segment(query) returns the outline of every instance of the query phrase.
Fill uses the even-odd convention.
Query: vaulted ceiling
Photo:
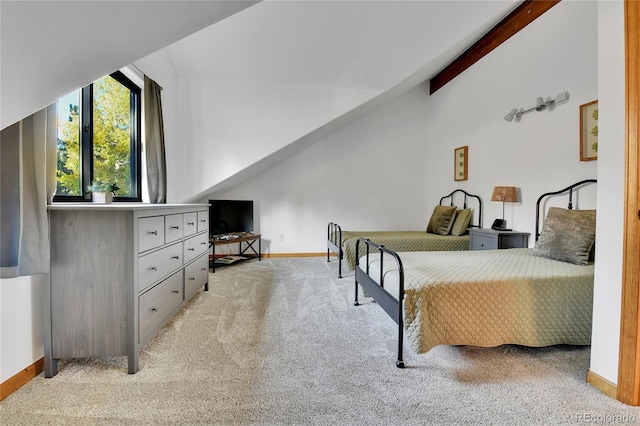
[[[386,90],[428,63],[433,70],[441,67],[513,8],[517,1],[394,1],[318,1],[308,0],[286,1],[203,1],[179,0],[107,1],[95,0],[73,1],[18,1],[2,0],[0,4],[1,124],[3,128],[61,96],[110,72],[167,46],[178,76],[217,79],[242,79],[275,83],[362,88]],[[224,19],[243,10],[231,19]]]
[[[100,1],[20,1],[0,0],[1,124],[3,128],[49,104],[64,95],[126,65],[160,54],[168,57],[178,80],[196,79],[217,82],[248,82],[253,85],[304,87],[317,94],[326,89],[326,95],[312,99],[314,112],[321,112],[324,123],[314,122],[312,126],[254,158],[237,155],[247,162],[221,176],[210,177],[192,198],[211,190],[222,190],[276,163],[298,149],[411,87],[429,79],[517,6],[520,1],[458,0],[419,0],[413,1],[383,0],[200,1],[182,0]],[[344,98],[353,104],[345,107]]]
[[[177,75],[189,78],[258,81],[266,83],[385,90],[427,65],[433,70],[438,70],[513,9],[517,1],[293,1],[276,1],[266,0],[223,21],[209,27],[168,47]]]
[[[203,1],[176,0],[168,1],[102,1],[98,0],[70,1],[17,1],[1,0],[0,5],[0,69],[1,129],[44,107],[64,95],[168,45],[256,3],[256,1],[229,0]]]
[[[207,107],[207,130],[198,131],[201,123],[191,122],[193,115],[182,117],[181,123],[189,122],[190,137],[201,141],[201,156],[220,159],[218,167],[192,167],[202,159],[192,158],[186,161],[197,176],[189,189],[196,191],[186,200],[191,201],[216,196],[277,163],[412,87],[428,80],[517,6],[519,1],[264,1],[162,49],[162,55],[169,58],[179,79],[190,81],[183,87],[191,87],[190,96],[203,96],[200,100],[189,100],[187,105]],[[217,122],[212,122],[212,117],[223,117]],[[304,115],[311,110],[315,118]]]

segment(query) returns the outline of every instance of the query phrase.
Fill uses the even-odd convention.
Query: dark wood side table
[[[524,248],[528,247],[529,233],[514,231],[499,231],[488,228],[473,228],[469,230],[470,238],[470,250],[489,250],[496,249],[519,248]]]
[[[215,268],[232,264],[243,260],[256,259],[261,260],[261,234],[243,234],[229,237],[218,238],[210,237],[210,245],[212,248],[212,253],[210,256],[210,267],[214,273],[215,272]],[[216,246],[235,244],[239,244],[238,253],[236,254],[224,256],[216,256]],[[253,244],[257,242],[257,249]]]

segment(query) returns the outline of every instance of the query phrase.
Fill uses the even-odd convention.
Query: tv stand
[[[214,273],[215,268],[230,265],[242,261],[253,259],[257,259],[261,262],[261,234],[254,234],[246,232],[239,235],[231,234],[210,236],[210,245],[212,248],[212,253],[210,256],[210,267]],[[239,244],[238,254],[221,255],[223,254],[216,255],[216,246],[235,244]],[[257,241],[257,250],[254,245]]]

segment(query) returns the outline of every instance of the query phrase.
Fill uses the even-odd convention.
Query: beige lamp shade
[[[505,202],[517,202],[517,192],[516,187],[510,186],[495,186],[491,197],[491,201],[498,201],[503,203],[502,219],[496,219],[492,225],[492,229],[503,231],[511,231],[507,227],[507,223],[504,217]]]
[[[517,192],[516,187],[510,186],[495,186],[491,197],[491,201],[512,202],[517,202]]]

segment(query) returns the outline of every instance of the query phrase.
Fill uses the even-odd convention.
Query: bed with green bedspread
[[[366,238],[397,252],[424,251],[456,251],[469,250],[470,242],[470,237],[468,234],[459,236],[434,234],[421,231],[387,231],[355,232],[348,231],[343,233],[343,248],[347,265],[350,270],[355,269],[356,260],[355,248],[358,237]]]
[[[595,253],[596,213],[594,209],[574,210],[573,195],[579,189],[595,190],[596,179],[585,179],[560,190],[541,194],[536,203],[536,241],[533,248],[466,251],[396,252],[367,239],[357,238],[354,305],[359,306],[358,293],[359,287],[393,318],[398,326],[398,357],[395,365],[403,369],[403,342],[405,334],[414,352],[423,353],[438,345],[470,345],[486,347],[511,344],[539,347],[561,344],[590,345],[591,339]],[[568,193],[569,201],[566,209],[547,205],[548,200]],[[540,231],[541,217],[545,223]]]
[[[457,252],[399,252],[405,272],[404,283],[404,329],[412,350],[423,354],[438,345],[470,345],[488,347],[511,344],[539,347],[559,344],[590,345],[591,338],[594,268],[593,262],[583,266],[531,255],[532,248]],[[389,256],[383,260],[386,291],[398,299],[397,266]],[[379,277],[380,256],[369,256],[369,276]],[[360,262],[363,268],[366,262],[363,258]]]
[[[482,227],[482,199],[461,189],[457,189],[440,198],[439,204],[435,207],[425,230],[413,230],[343,231],[341,226],[334,222],[329,222],[327,230],[327,262],[331,262],[331,251],[338,257],[338,277],[342,279],[342,261],[346,258],[347,266],[350,270],[354,270],[356,262],[355,257],[355,247],[358,237],[369,239],[394,251],[451,251],[468,250],[470,246],[470,238],[467,232],[468,227]]]

